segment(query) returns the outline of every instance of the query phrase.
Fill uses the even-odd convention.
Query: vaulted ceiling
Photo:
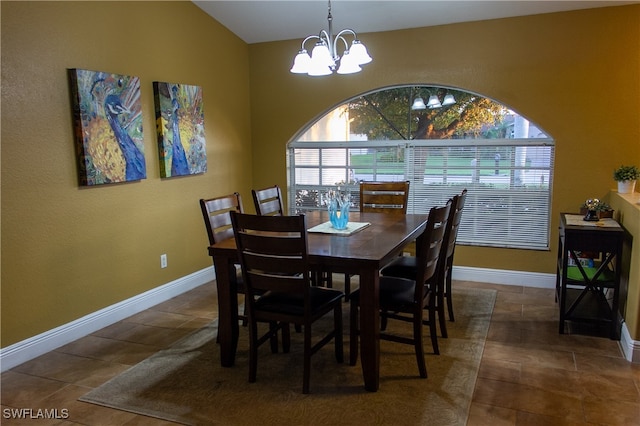
[[[486,1],[482,0],[462,1],[454,0],[442,1],[438,0],[388,1],[333,0],[331,3],[334,31],[350,28],[359,33],[386,31],[482,20],[520,16],[639,3],[640,1],[601,1],[587,0],[551,1],[547,0],[529,1]],[[242,0],[228,1],[206,0],[192,0],[195,4],[249,44],[280,40],[303,38],[311,34],[316,34],[322,29],[327,29],[328,2],[316,0],[298,1],[248,1]]]

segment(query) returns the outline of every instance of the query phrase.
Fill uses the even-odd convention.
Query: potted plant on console
[[[580,208],[580,214],[585,216],[585,220],[590,221],[596,221],[605,218],[613,218],[614,210],[606,203],[596,198],[592,198],[585,201]]]
[[[640,170],[636,165],[626,166],[622,165],[613,171],[613,177],[618,183],[618,193],[633,193],[635,188],[636,180],[640,178]]]

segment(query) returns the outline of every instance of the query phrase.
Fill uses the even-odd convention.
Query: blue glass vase
[[[345,192],[330,190],[327,195],[327,203],[330,223],[334,229],[343,230],[347,228],[349,218],[350,200],[350,193]]]

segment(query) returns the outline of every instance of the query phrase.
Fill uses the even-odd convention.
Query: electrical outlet
[[[166,254],[162,254],[160,257],[160,260],[161,268],[166,268],[167,266],[167,256]]]

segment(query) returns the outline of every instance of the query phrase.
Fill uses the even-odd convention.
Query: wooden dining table
[[[427,218],[425,214],[399,214],[350,212],[349,222],[371,224],[350,235],[342,235],[308,232],[309,260],[314,270],[358,275],[360,282],[360,354],[365,389],[376,392],[379,388],[380,348],[379,343],[379,271],[401,252],[403,248],[417,238],[425,229]],[[235,264],[239,261],[234,238],[209,246],[209,253],[215,265],[219,310],[218,338],[221,354],[221,366],[230,367],[234,365],[239,333],[237,283]],[[312,211],[306,213],[308,229],[328,221],[328,213],[324,211]]]

